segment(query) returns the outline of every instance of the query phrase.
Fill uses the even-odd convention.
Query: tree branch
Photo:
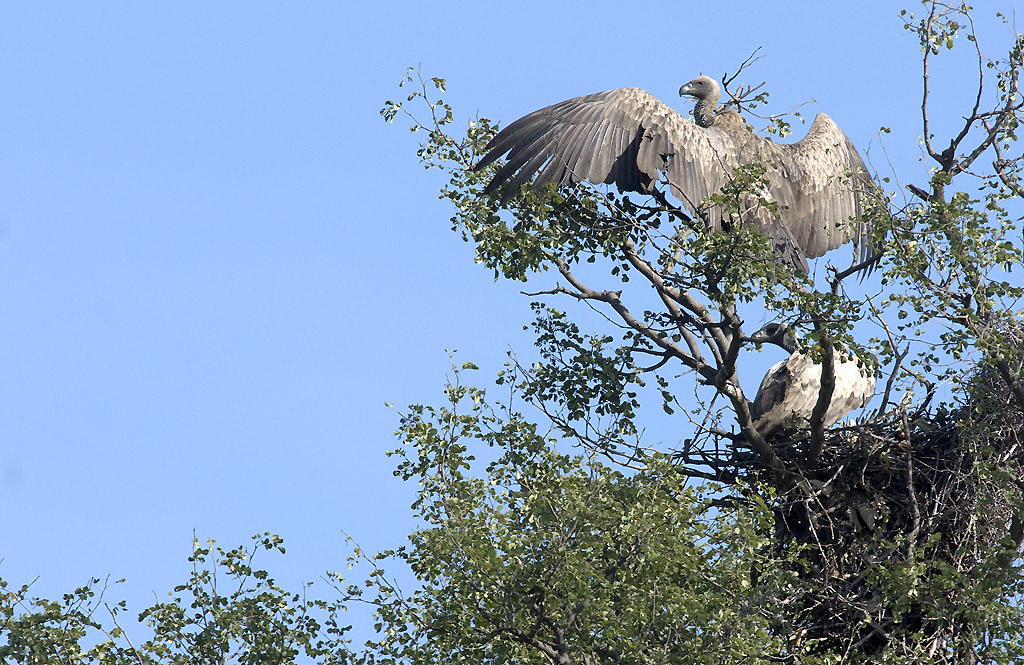
[[[823,355],[821,366],[820,383],[820,388],[817,399],[810,418],[810,425],[811,437],[805,457],[805,462],[809,468],[817,464],[824,446],[824,418],[831,403],[835,387],[834,348],[831,340],[819,320],[815,320],[815,328],[820,334],[820,344]]]

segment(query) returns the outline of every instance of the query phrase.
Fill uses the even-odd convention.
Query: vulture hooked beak
[[[680,97],[689,95],[693,95],[693,92],[690,87],[690,82],[681,86],[679,90],[679,95]]]

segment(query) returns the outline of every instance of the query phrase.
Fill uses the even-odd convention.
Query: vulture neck
[[[706,128],[712,126],[715,120],[715,114],[720,98],[720,94],[717,89],[713,89],[706,97],[698,98],[694,110],[694,117],[697,125]]]
[[[787,327],[785,331],[775,339],[770,341],[791,354],[797,352],[799,348],[795,332]]]

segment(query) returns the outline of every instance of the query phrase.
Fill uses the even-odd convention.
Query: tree
[[[923,146],[934,167],[928,187],[910,186],[911,200],[879,190],[868,214],[883,231],[878,293],[866,294],[853,283],[856,271],[830,268],[822,285],[764,260],[768,241],[748,228],[708,234],[699,209],[683,214],[656,200],[641,200],[588,187],[519,193],[503,214],[498,199],[479,194],[492,172],[471,169],[494,128],[485,118],[473,121],[465,139],[447,134],[454,112],[439,98],[444,80],[406,78],[415,91],[381,111],[391,121],[412,101],[425,101],[432,115],[412,128],[428,133],[419,158],[451,175],[443,193],[458,209],[453,221],[477,247],[477,260],[504,278],[525,281],[556,270],[556,284],[533,293],[540,362],[527,366],[514,359],[499,380],[540,415],[541,427],[510,402],[490,406],[482,392],[455,383],[442,410],[415,408],[403,419],[404,475],[425,482],[418,513],[428,525],[403,555],[425,583],[409,605],[383,604],[396,635],[377,645],[397,659],[558,662],[1006,662],[1023,656],[1020,553],[1024,534],[1024,488],[1021,449],[1022,291],[1008,275],[1022,260],[1017,218],[1022,191],[1016,133],[1023,103],[1018,82],[1024,41],[1018,34],[1003,58],[990,62],[982,53],[968,6],[934,1],[903,17],[922,42]],[[807,428],[766,440],[754,427],[738,365],[750,335],[743,323],[754,310],[765,310],[803,332],[803,349],[821,364],[821,393]],[[834,385],[834,349],[873,367],[868,349],[878,351],[884,384],[879,409],[860,424],[826,431],[821,422]],[[929,74],[938,56],[964,40],[978,64],[977,96],[948,140],[933,134]],[[652,398],[687,420],[691,433],[678,447],[658,448],[643,440],[642,408]],[[744,167],[713,202],[726,210],[759,191],[764,166]],[[585,303],[601,312],[610,325],[589,334],[554,303]],[[490,445],[498,459],[478,471],[476,441]],[[854,337],[868,322],[883,333],[865,344]],[[741,108],[764,101],[734,94]],[[942,385],[952,386],[949,397],[936,399]]]
[[[412,125],[427,136],[417,152],[427,167],[445,170],[457,228],[476,244],[478,261],[506,280],[555,278],[535,293],[537,362],[512,360],[497,380],[508,397],[499,402],[465,381],[471,362],[453,367],[442,406],[411,406],[400,418],[397,474],[421,487],[414,509],[422,524],[406,547],[369,556],[356,549],[353,558],[372,568],[361,585],[330,578],[338,592],[330,602],[285,592],[251,562],[253,549],[196,548],[192,575],[170,600],[143,611],[154,638],[130,642],[114,605],[102,620],[99,580],[57,601],[29,600],[29,588],[0,592],[0,657],[11,662],[169,663],[294,661],[302,655],[323,663],[823,663],[856,662],[1004,663],[1024,660],[1021,547],[1024,542],[1024,483],[1021,289],[1007,277],[1023,257],[1017,222],[1022,191],[1015,135],[1023,103],[1018,84],[1024,41],[1019,34],[999,61],[984,58],[968,7],[931,0],[904,20],[922,42],[924,146],[934,166],[928,186],[911,186],[911,201],[879,188],[869,214],[884,231],[873,240],[884,249],[871,294],[857,286],[854,270],[829,269],[823,284],[763,259],[770,243],[750,228],[708,234],[700,220],[652,200],[637,200],[589,187],[519,193],[504,213],[497,198],[480,194],[490,173],[472,170],[495,126],[478,117],[463,138],[450,135],[455,112],[440,99],[445,81],[407,76],[412,93],[381,111],[391,121],[417,102],[430,118]],[[740,351],[752,345],[745,324],[767,312],[802,332],[803,350],[821,363],[821,394],[808,426],[763,438],[752,422]],[[931,133],[929,73],[940,53],[966,50],[978,63],[977,99],[948,141]],[[861,422],[826,430],[822,422],[835,372],[833,349],[873,369],[884,378],[878,409]],[[375,608],[377,638],[352,651],[337,613],[357,602]],[[761,189],[764,165],[742,167],[714,203],[726,210]],[[643,435],[651,404],[680,423],[678,445],[652,446]],[[556,303],[597,308],[608,325],[591,332]],[[408,564],[419,584],[408,594],[388,579],[387,565]],[[747,87],[736,93],[739,105],[755,110],[766,98]],[[228,593],[217,590],[217,568],[238,584]],[[259,535],[254,549],[280,549],[279,538]],[[881,333],[862,342],[868,323]],[[774,118],[775,131],[785,132],[786,118]]]

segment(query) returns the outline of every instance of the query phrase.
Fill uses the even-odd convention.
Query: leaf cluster
[[[307,598],[308,583],[300,592],[288,592],[278,586],[266,571],[253,565],[259,551],[285,551],[281,537],[267,533],[254,536],[252,546],[225,550],[209,540],[204,547],[194,541],[189,581],[174,588],[168,600],[153,604],[123,628],[128,609],[125,600],[110,604],[103,599],[114,583],[96,579],[55,601],[30,597],[30,584],[12,590],[0,579],[0,663],[68,663],[96,665],[179,665],[207,663],[250,665],[295,662],[302,657],[323,665],[347,664],[351,657],[345,636],[351,627],[338,622],[339,613],[345,609],[341,602]],[[136,644],[131,640],[144,624],[153,636]]]

